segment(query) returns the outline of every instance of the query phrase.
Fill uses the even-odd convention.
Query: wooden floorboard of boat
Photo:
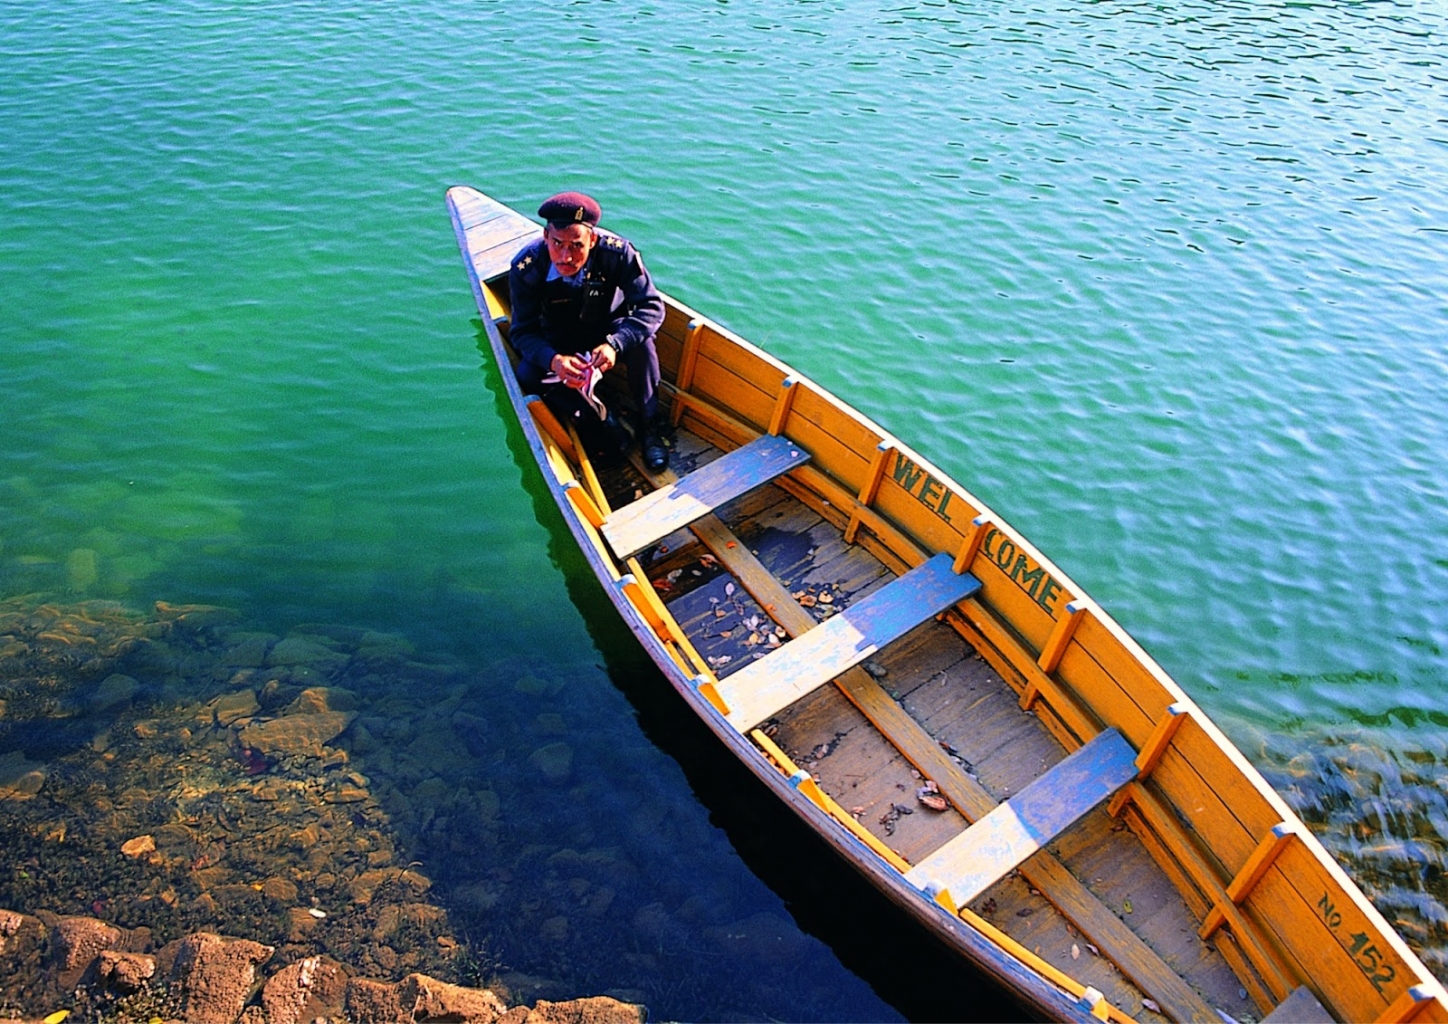
[[[1010,688],[947,626],[930,622],[910,636],[879,654],[888,687],[908,697],[901,705],[861,668],[852,669],[833,687],[822,689],[776,716],[788,754],[813,762],[824,789],[847,809],[876,805],[857,819],[912,862],[961,827],[915,803],[913,763],[930,766],[928,772],[978,817],[1065,755],[1032,714],[1021,711]],[[1021,867],[1026,901],[993,920],[1011,935],[1029,921],[1028,936],[1049,934],[1039,952],[1060,968],[1096,986],[1130,1013],[1142,1014],[1142,989],[1178,1018],[1200,1017],[1209,1007],[1110,907],[1110,894],[1097,895],[1045,850]],[[808,628],[822,617],[818,606],[807,616],[790,595],[804,588],[829,588],[843,604],[894,577],[860,547],[842,545],[837,530],[795,501],[768,495],[749,495],[717,510],[729,523],[708,517],[747,548],[759,571],[770,573],[776,601],[792,606],[774,613],[795,623],[790,632]],[[718,621],[713,611],[729,583],[722,575],[678,598],[665,597],[701,651],[719,636],[705,636]],[[1078,933],[1074,921],[1090,936],[1086,939],[1129,967],[1135,985],[1109,963],[1082,965],[1080,942],[1074,958],[1067,938]],[[649,568],[651,579],[668,564],[683,572],[686,554],[699,566],[698,546],[686,541],[686,552],[671,551],[665,561]],[[764,606],[735,584],[729,613],[762,614]],[[941,673],[959,673],[973,700],[957,699],[958,688],[940,686]],[[910,807],[912,813],[895,815],[892,835],[885,835],[886,802]],[[977,901],[984,906],[1019,880],[1013,873]],[[809,757],[818,746],[836,743],[828,758]],[[962,760],[984,775],[985,785],[965,773]],[[692,463],[708,457],[701,447],[690,454]],[[977,764],[965,737],[975,739]],[[1214,1002],[1221,1002],[1221,990],[1208,990]],[[959,752],[960,760],[950,759],[945,747]],[[873,709],[863,716],[852,704]]]

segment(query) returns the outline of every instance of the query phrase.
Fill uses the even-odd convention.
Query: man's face
[[[586,262],[595,241],[594,229],[586,224],[572,224],[558,230],[551,225],[545,227],[545,236],[551,261],[561,275],[571,276],[578,272]]]

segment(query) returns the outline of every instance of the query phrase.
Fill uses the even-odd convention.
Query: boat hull
[[[1258,1015],[1307,1000],[1335,1019],[1448,1020],[1441,986],[1235,747],[1116,623],[1000,516],[906,445],[787,366],[672,298],[658,344],[671,417],[718,464],[649,480],[654,498],[626,497],[619,511],[568,428],[517,386],[507,339],[506,273],[511,255],[541,230],[533,222],[470,188],[450,189],[448,204],[489,344],[533,457],[582,554],[634,636],[725,748],[892,901],[998,981],[1035,1013],[1048,1019],[1201,1019],[1227,1009]],[[935,649],[961,644],[1057,749],[1024,788],[993,793],[870,672],[866,650],[891,651],[930,633]],[[839,723],[865,721],[884,749],[939,792],[960,830],[901,854],[880,829],[839,807],[843,785],[801,767],[775,739],[804,737],[834,691]],[[720,516],[743,501],[720,484],[733,478],[786,497],[832,544],[861,552],[879,571],[855,593],[839,592],[842,611],[829,622],[804,610],[817,596],[792,590],[742,544]],[[1136,935],[1112,896],[1093,893],[1049,847],[1071,846],[1072,829],[1127,830],[1172,894],[1187,941]],[[748,593],[761,649],[727,655],[708,623],[680,623],[698,602],[668,597],[669,581],[654,570],[666,539],[708,550],[699,565],[721,565],[730,574],[721,594]],[[1106,975],[1113,998],[1077,976],[1078,943],[1053,961],[986,917],[1011,884],[1044,903],[1122,976]],[[686,499],[702,509],[679,542],[673,514]],[[1212,957],[1219,966],[1179,976],[1166,961]],[[1250,999],[1224,1008],[1238,982]],[[797,465],[765,466],[794,451]],[[1110,776],[1099,794],[1087,783]],[[1071,777],[1072,762],[1090,767]]]

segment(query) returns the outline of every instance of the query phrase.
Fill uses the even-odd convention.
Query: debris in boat
[[[745,645],[750,647],[757,646],[762,642],[759,632],[751,632],[745,640]]]
[[[699,564],[704,568],[715,568],[719,565],[717,558],[711,554],[704,554],[699,559]]]
[[[832,604],[834,601],[834,595],[828,591],[822,591],[818,596],[818,602],[822,604]]]
[[[1123,909],[1126,914],[1133,914],[1133,906],[1130,898],[1123,899]]]
[[[830,741],[817,745],[810,754],[817,759],[822,759],[829,756],[836,748],[841,740],[847,734],[838,731]]]
[[[937,785],[933,780],[926,780],[924,785],[917,789],[917,798],[923,804],[934,811],[942,812],[948,809],[949,805],[946,799],[941,795]]]
[[[709,656],[707,659],[711,665],[717,667],[727,664],[732,661],[732,656],[728,655],[719,655],[717,656]]]
[[[665,578],[669,584],[674,584],[683,574],[683,569],[675,569],[668,573]]]
[[[817,603],[816,597],[804,591],[800,591],[793,595],[800,605],[807,608],[814,607]]]
[[[899,818],[904,815],[909,815],[913,813],[912,808],[896,803],[892,803],[889,810],[878,821],[883,826],[887,836],[893,835]]]
[[[771,633],[766,636],[768,646],[775,649],[781,645],[781,641],[778,635]]]
[[[860,817],[864,814],[867,808],[862,805],[850,809],[849,812],[852,816],[858,819]]]
[[[716,619],[721,619],[727,617],[728,613],[726,609],[716,607],[714,610],[714,615]]]
[[[732,637],[732,629],[728,630],[722,630],[718,635],[723,638],[728,639]]]
[[[767,736],[771,738],[777,734],[780,728],[780,724],[777,719],[770,719],[761,727],[761,731]]]
[[[736,590],[735,584],[731,582],[725,585],[725,596],[732,596]]]
[[[1143,1007],[1154,1012],[1159,1013],[1161,1012],[1160,1005],[1150,998],[1143,998],[1142,1003]]]
[[[1086,945],[1088,949],[1092,952],[1092,954],[1099,957],[1100,955],[1100,951],[1095,945],[1088,942]]]
[[[982,916],[989,917],[993,915],[997,909],[996,901],[992,898],[987,898],[981,905],[979,912]]]
[[[1073,943],[1071,947],[1071,956],[1073,960],[1080,959],[1081,952],[1078,944]]]
[[[888,676],[888,671],[885,667],[874,661],[865,661],[862,666],[867,673],[872,677],[877,680],[883,679]]]

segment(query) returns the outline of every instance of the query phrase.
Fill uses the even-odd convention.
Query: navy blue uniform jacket
[[[581,284],[546,280],[551,264],[544,239],[540,238],[524,247],[513,259],[509,277],[512,303],[510,341],[540,378],[549,372],[554,355],[585,352],[608,340],[621,354],[650,343],[664,320],[665,307],[638,253],[627,240],[599,228],[595,244],[583,269]]]

